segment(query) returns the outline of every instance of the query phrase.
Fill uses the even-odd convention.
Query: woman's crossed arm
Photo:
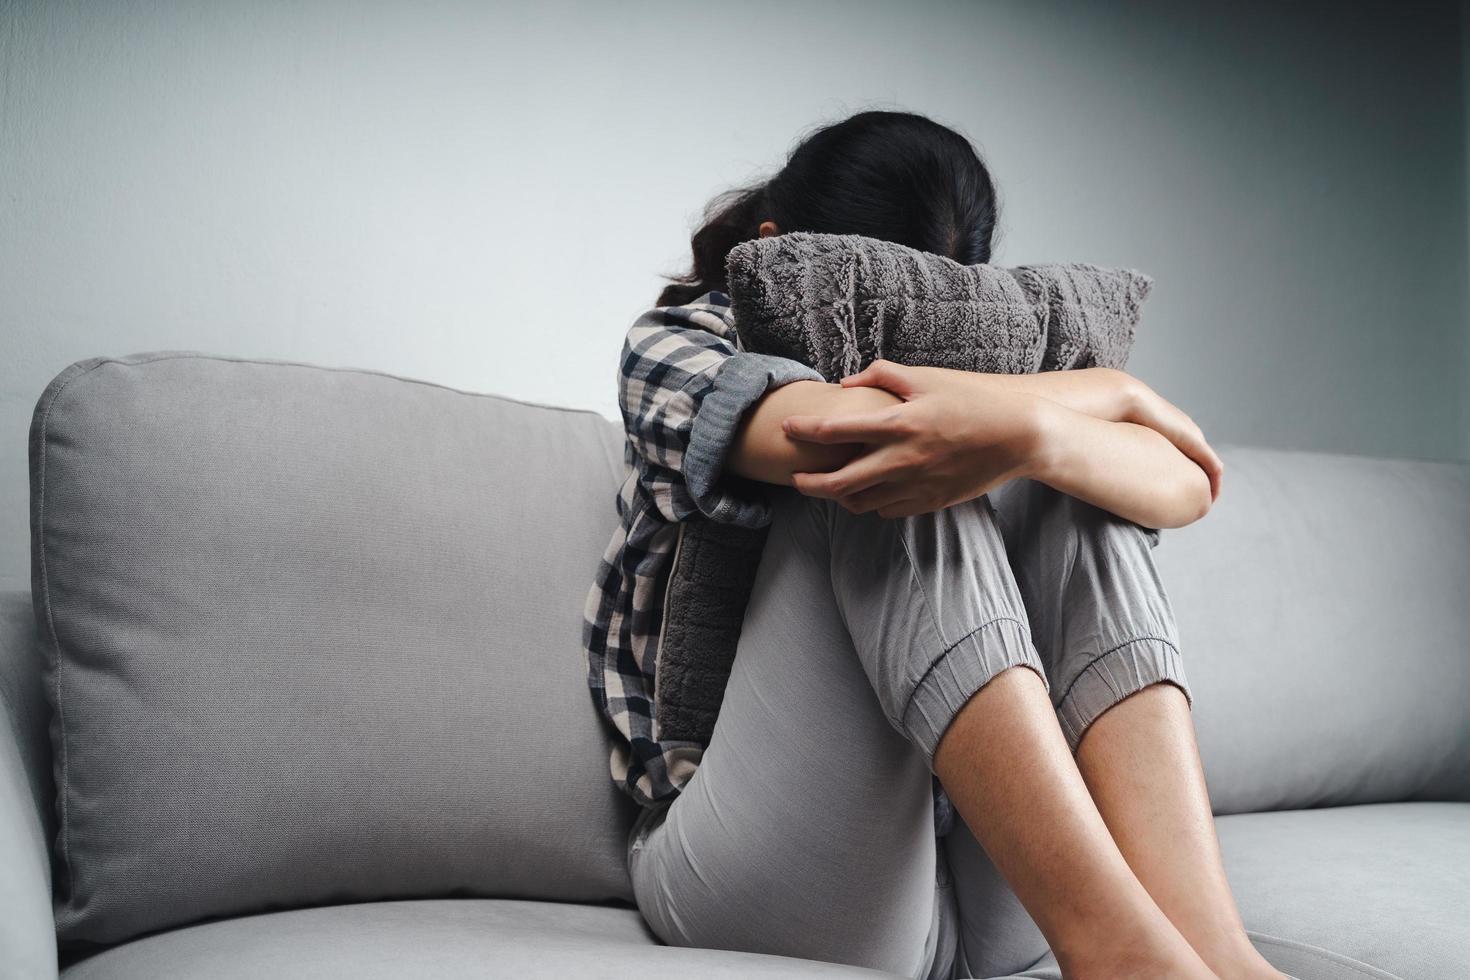
[[[893,517],[932,511],[975,497],[1011,479],[1027,476],[1149,528],[1179,527],[1203,517],[1218,495],[1223,466],[1192,420],[1141,382],[1120,371],[1097,368],[1024,375],[1002,375],[900,365],[881,360],[838,384],[798,380],[771,391],[747,411],[725,466],[734,473],[762,481],[790,485],[807,494],[835,499],[850,510]]]

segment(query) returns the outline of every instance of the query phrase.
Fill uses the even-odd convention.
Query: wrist
[[[1023,448],[1023,461],[1018,475],[1051,485],[1063,471],[1068,457],[1069,411],[1063,406],[1044,398],[1033,398]]]
[[[1115,371],[1116,379],[1113,394],[1113,402],[1111,420],[1122,422],[1137,422],[1140,415],[1143,399],[1144,385],[1136,377],[1121,371]]]

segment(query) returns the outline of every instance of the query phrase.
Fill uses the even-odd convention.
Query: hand
[[[1046,400],[996,380],[1002,376],[940,368],[906,366],[880,359],[858,374],[842,379],[842,386],[878,386],[904,399],[902,404],[870,413],[842,418],[791,416],[783,421],[783,431],[793,439],[822,444],[857,443],[868,448],[839,469],[828,473],[794,472],[793,485],[803,494],[834,499],[854,514],[876,510],[881,517],[901,517],[934,511],[973,498],[1013,478],[1029,475],[1039,448]]]

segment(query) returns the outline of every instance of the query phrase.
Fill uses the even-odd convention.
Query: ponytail
[[[726,256],[737,244],[758,237],[759,223],[769,217],[768,182],[763,182],[722,192],[706,206],[703,223],[691,238],[693,262],[691,271],[681,275],[664,277],[673,280],[660,293],[656,306],[684,304],[712,290],[727,291]]]

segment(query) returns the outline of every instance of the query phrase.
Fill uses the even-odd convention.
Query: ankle
[[[1136,948],[1125,950],[1098,951],[1081,958],[1071,958],[1066,962],[1058,961],[1065,980],[1116,980],[1121,977],[1127,977],[1131,980],[1221,980],[1198,956],[1178,951],[1149,950]]]
[[[1191,942],[1202,959],[1221,980],[1285,980],[1285,975],[1273,967],[1255,947],[1242,927],[1238,932],[1206,942],[1190,937]]]
[[[1183,978],[1190,980],[1218,980],[1218,976],[1186,940],[1165,920],[1156,927],[1130,932],[1116,929],[1104,936],[1093,937],[1092,941],[1054,950],[1063,974],[1069,980],[1089,980],[1093,978]]]
[[[1244,946],[1227,953],[1202,952],[1201,956],[1212,971],[1222,980],[1286,980],[1286,975],[1275,968],[1247,941]]]

